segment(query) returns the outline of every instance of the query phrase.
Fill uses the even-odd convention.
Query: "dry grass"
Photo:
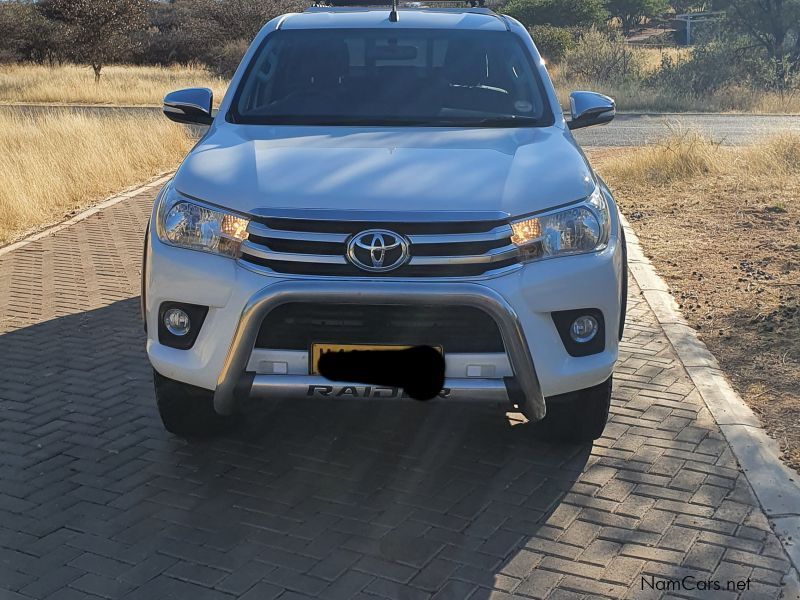
[[[95,201],[176,165],[189,150],[191,142],[184,128],[168,121],[160,115],[143,115],[114,111],[108,115],[94,116],[68,109],[54,109],[44,112],[36,112],[33,116],[22,110],[5,110],[0,113],[0,207],[0,244],[7,243],[25,232],[60,220]]]
[[[779,184],[783,179],[796,174],[800,168],[800,136],[793,134],[781,134],[761,141],[740,151],[741,163],[735,167],[754,176],[765,175],[775,178],[773,186]]]
[[[687,320],[698,331],[746,402],[759,414],[769,433],[781,443],[787,464],[800,471],[800,277],[800,136],[787,134],[763,140],[749,147],[731,148],[713,144],[692,133],[683,133],[654,147],[589,152],[594,164],[607,181],[659,272],[667,280]]]
[[[172,90],[187,87],[208,87],[213,90],[217,102],[221,100],[227,86],[227,81],[213,75],[202,67],[192,66],[159,67],[149,66],[108,66],[103,69],[100,83],[95,83],[92,70],[87,67],[68,65],[52,67],[30,64],[2,64],[0,68],[0,103],[64,103],[130,105],[160,105],[165,93]]]
[[[668,58],[675,62],[686,60],[692,57],[692,48],[682,47],[663,47],[665,48],[640,47],[632,46],[638,55],[643,71],[647,74],[655,73],[661,66],[663,58]]]
[[[683,93],[673,92],[648,86],[642,80],[614,83],[568,78],[565,74],[565,65],[556,64],[548,66],[561,106],[569,107],[569,92],[576,90],[590,90],[607,94],[616,100],[618,110],[649,112],[707,112],[783,114],[800,114],[800,92],[781,94],[777,92],[761,91],[734,86],[716,91],[704,97],[693,97]],[[683,48],[635,48],[644,74],[649,75],[658,70],[663,56],[668,56],[674,61],[689,59],[692,50]]]
[[[738,182],[743,184],[749,181],[757,181],[766,177],[771,178],[773,187],[785,178],[795,174],[800,167],[800,136],[788,133],[764,138],[749,146],[734,148],[725,148],[694,131],[675,130],[672,135],[651,145],[641,148],[623,159],[611,160],[604,164],[604,172],[615,181],[626,185],[662,185],[708,175],[722,176],[735,174]]]
[[[776,92],[754,90],[749,88],[725,88],[703,97],[698,97],[658,89],[639,81],[618,83],[601,82],[563,78],[562,69],[549,69],[554,73],[553,80],[560,103],[564,107],[569,107],[569,92],[577,90],[590,90],[606,94],[615,99],[618,110],[633,112],[702,112],[763,114],[800,114],[800,96],[798,92],[782,95]]]
[[[664,184],[697,176],[718,173],[726,163],[726,157],[717,144],[694,132],[685,132],[676,134],[654,144],[640,149],[625,160],[612,162],[606,166],[605,173],[615,181],[630,181],[651,184]]]

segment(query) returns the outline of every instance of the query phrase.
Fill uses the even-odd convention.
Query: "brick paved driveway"
[[[434,407],[418,404],[254,403],[246,407],[247,425],[224,439],[188,444],[165,433],[157,418],[138,314],[139,257],[142,232],[153,194],[147,193],[117,205],[67,229],[0,257],[0,598],[282,598],[502,598],[657,597],[659,593],[641,589],[641,576],[752,580],[742,598],[776,598],[789,564],[726,444],[636,288],[632,287],[627,333],[616,378],[612,421],[595,447],[549,445],[534,439],[530,431],[490,407]],[[735,597],[736,593],[685,592],[686,597]]]

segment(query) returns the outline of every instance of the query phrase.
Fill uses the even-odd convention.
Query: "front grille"
[[[405,221],[331,219],[264,216],[253,218],[248,228],[249,237],[242,245],[241,261],[273,273],[321,276],[379,277],[471,277],[488,275],[518,263],[518,250],[510,241],[511,227],[495,213],[491,213],[492,218],[481,218],[480,213],[467,220],[455,213],[452,220],[430,221],[413,220]],[[409,243],[409,257],[406,263],[396,269],[384,272],[366,271],[351,263],[347,257],[347,245],[353,236],[370,229],[385,229],[405,237]]]
[[[491,316],[479,309],[467,306],[397,305],[322,304],[301,302],[283,304],[271,311],[263,321],[256,342],[256,348],[296,350],[309,350],[312,343],[412,345],[441,346],[445,352],[502,352],[504,348],[500,331]]]

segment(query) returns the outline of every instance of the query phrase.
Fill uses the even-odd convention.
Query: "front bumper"
[[[501,276],[468,282],[461,280],[341,278],[274,276],[257,273],[227,258],[166,246],[150,234],[145,269],[146,304],[145,309],[148,326],[147,353],[155,369],[165,377],[215,391],[215,406],[221,414],[232,411],[238,398],[248,396],[290,398],[314,396],[333,397],[386,398],[400,397],[402,393],[396,389],[335,382],[298,372],[285,375],[258,374],[247,367],[262,317],[281,303],[299,301],[388,304],[468,304],[491,314],[500,328],[513,376],[484,379],[448,375],[443,400],[512,401],[531,419],[540,419],[545,413],[544,398],[588,388],[607,380],[617,358],[623,259],[617,236],[613,236],[607,248],[597,253],[531,263]],[[605,319],[605,350],[589,357],[568,356],[551,317],[551,312],[591,307],[601,310]],[[192,350],[178,350],[159,343],[157,333],[158,306],[166,301],[185,302],[211,307]]]
[[[498,325],[516,382],[521,392],[514,399],[528,419],[539,420],[545,416],[544,400],[525,336],[516,313],[504,298],[486,286],[474,283],[424,283],[373,281],[362,289],[355,290],[351,282],[319,280],[294,280],[276,283],[259,291],[244,308],[216,385],[214,397],[214,407],[220,414],[230,414],[234,409],[236,396],[269,395],[276,397],[313,394],[316,389],[331,387],[329,380],[318,376],[256,375],[245,371],[262,321],[271,310],[284,303],[310,301],[318,303],[356,304],[460,305],[479,308],[491,316]],[[512,394],[506,394],[507,384],[502,380],[478,380],[447,378],[444,388],[449,398],[467,397],[472,399],[509,400]],[[339,383],[335,386],[361,388],[367,387],[356,383]]]

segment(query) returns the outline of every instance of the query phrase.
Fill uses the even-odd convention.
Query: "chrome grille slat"
[[[412,244],[441,244],[464,243],[472,243],[498,240],[510,237],[512,233],[512,228],[508,225],[504,225],[485,232],[467,234],[414,234],[407,236],[409,240]]]
[[[515,246],[510,245],[478,255],[448,256],[416,256],[411,258],[410,265],[449,265],[494,263],[509,258],[517,256],[518,250]]]
[[[339,243],[344,243],[348,238],[350,234],[332,233],[308,232],[302,232],[287,230],[274,229],[254,221],[251,221],[247,229],[250,234],[258,237],[287,240],[296,240],[301,239],[310,242]]]
[[[307,262],[331,264],[348,264],[344,256],[335,255],[305,254],[295,253],[277,252],[257,246],[249,241],[242,242],[242,253],[255,256],[265,260],[271,260],[297,262]]]
[[[433,212],[428,214],[430,220],[415,219],[405,222],[365,221],[363,213],[351,215],[352,220],[340,220],[312,211],[299,210],[290,218],[285,215],[258,215],[248,226],[249,239],[242,244],[241,264],[262,272],[299,276],[378,277],[433,277],[438,278],[489,277],[519,266],[518,249],[511,241],[512,230],[505,217],[498,214]],[[405,264],[393,270],[382,272],[364,271],[347,259],[348,245],[353,236],[367,230],[384,230],[408,239],[410,257]]]

